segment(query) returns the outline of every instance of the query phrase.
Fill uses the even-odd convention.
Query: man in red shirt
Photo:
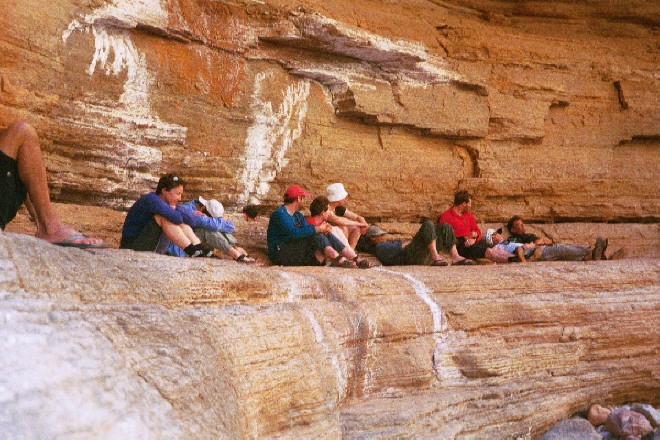
[[[484,258],[488,247],[486,241],[482,238],[482,234],[473,216],[470,211],[472,203],[470,194],[466,190],[462,190],[455,193],[453,206],[451,207],[440,216],[438,223],[446,223],[452,226],[457,241],[456,245],[459,255],[465,258],[471,259]]]

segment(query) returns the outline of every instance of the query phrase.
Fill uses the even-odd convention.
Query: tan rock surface
[[[298,438],[430,437],[437,438],[534,438],[557,421],[598,401],[605,405],[628,401],[658,402],[658,324],[660,320],[657,284],[658,260],[638,260],[444,268],[400,267],[367,270],[254,268],[227,261],[178,259],[112,249],[93,252],[59,248],[27,236],[8,233],[0,235],[0,436],[51,437],[80,433],[93,437],[135,435],[143,437]]]
[[[142,193],[153,190],[158,176],[173,169],[188,179],[186,196],[216,196],[231,210],[251,201],[272,209],[287,186],[298,182],[319,195],[330,181],[344,181],[356,211],[402,237],[410,237],[421,217],[435,218],[448,206],[457,187],[473,191],[476,217],[486,225],[499,225],[515,213],[525,216],[533,230],[565,243],[591,243],[597,235],[610,237],[610,250],[622,249],[627,259],[603,262],[440,268],[411,267],[370,270],[251,268],[229,261],[175,259],[112,249],[93,253],[55,247],[19,233],[35,232],[23,211],[0,237],[0,437],[223,438],[534,438],[558,421],[597,402],[606,405],[635,401],[658,403],[658,332],[659,185],[657,160],[660,135],[658,33],[660,7],[656,1],[610,2],[431,0],[229,0],[10,0],[0,7],[0,127],[22,118],[35,125],[41,136],[52,194],[65,221],[117,247],[125,209]],[[233,213],[242,243],[263,260],[265,219],[248,226]]]
[[[620,4],[607,1],[574,2],[428,1],[269,0],[265,1],[147,0],[55,1],[13,0],[0,14],[0,126],[22,118],[35,124],[42,136],[55,200],[124,209],[142,193],[152,189],[159,174],[175,169],[190,179],[189,191],[214,195],[239,206],[249,200],[273,207],[288,184],[299,181],[318,194],[330,181],[344,181],[353,201],[367,217],[402,221],[435,214],[459,186],[472,189],[484,221],[503,221],[514,211],[536,221],[657,221],[659,208],[657,154],[659,131],[657,28],[660,7],[650,0]]]

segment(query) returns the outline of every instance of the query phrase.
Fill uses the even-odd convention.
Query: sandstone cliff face
[[[89,252],[55,247],[25,235],[0,234],[0,438],[443,438],[535,438],[555,422],[596,402],[611,404],[640,400],[658,404],[660,394],[658,262],[637,260],[498,266],[434,268],[412,267],[368,270],[252,268],[232,262],[177,259],[119,250]]]
[[[472,189],[481,219],[499,222],[515,212],[536,220],[656,221],[658,210],[658,26],[660,10],[657,2],[535,2],[403,0],[395,1],[301,0],[297,1],[121,0],[35,2],[31,0],[10,0],[0,14],[0,126],[21,118],[36,124],[44,142],[54,197],[61,201],[123,208],[152,187],[160,174],[174,169],[190,179],[188,192],[210,194],[234,204],[253,202],[275,206],[286,186],[297,181],[319,194],[330,181],[343,181],[362,214],[375,219],[408,219],[435,215],[447,206],[457,187]]]

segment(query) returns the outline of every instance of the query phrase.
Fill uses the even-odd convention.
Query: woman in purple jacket
[[[131,249],[137,251],[151,251],[161,254],[165,253],[171,241],[182,249],[191,257],[211,256],[213,251],[202,245],[190,226],[184,223],[185,214],[178,210],[178,204],[182,196],[185,182],[175,174],[166,174],[160,178],[156,191],[144,195],[134,203],[128,212],[123,227],[120,248]]]

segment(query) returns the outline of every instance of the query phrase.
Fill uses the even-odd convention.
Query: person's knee
[[[157,226],[163,227],[164,221],[166,221],[162,216],[158,215],[154,215],[154,221],[159,225]]]
[[[330,243],[327,237],[322,233],[317,233],[314,240],[316,244],[316,249],[319,250],[323,250],[329,246],[330,246]]]

